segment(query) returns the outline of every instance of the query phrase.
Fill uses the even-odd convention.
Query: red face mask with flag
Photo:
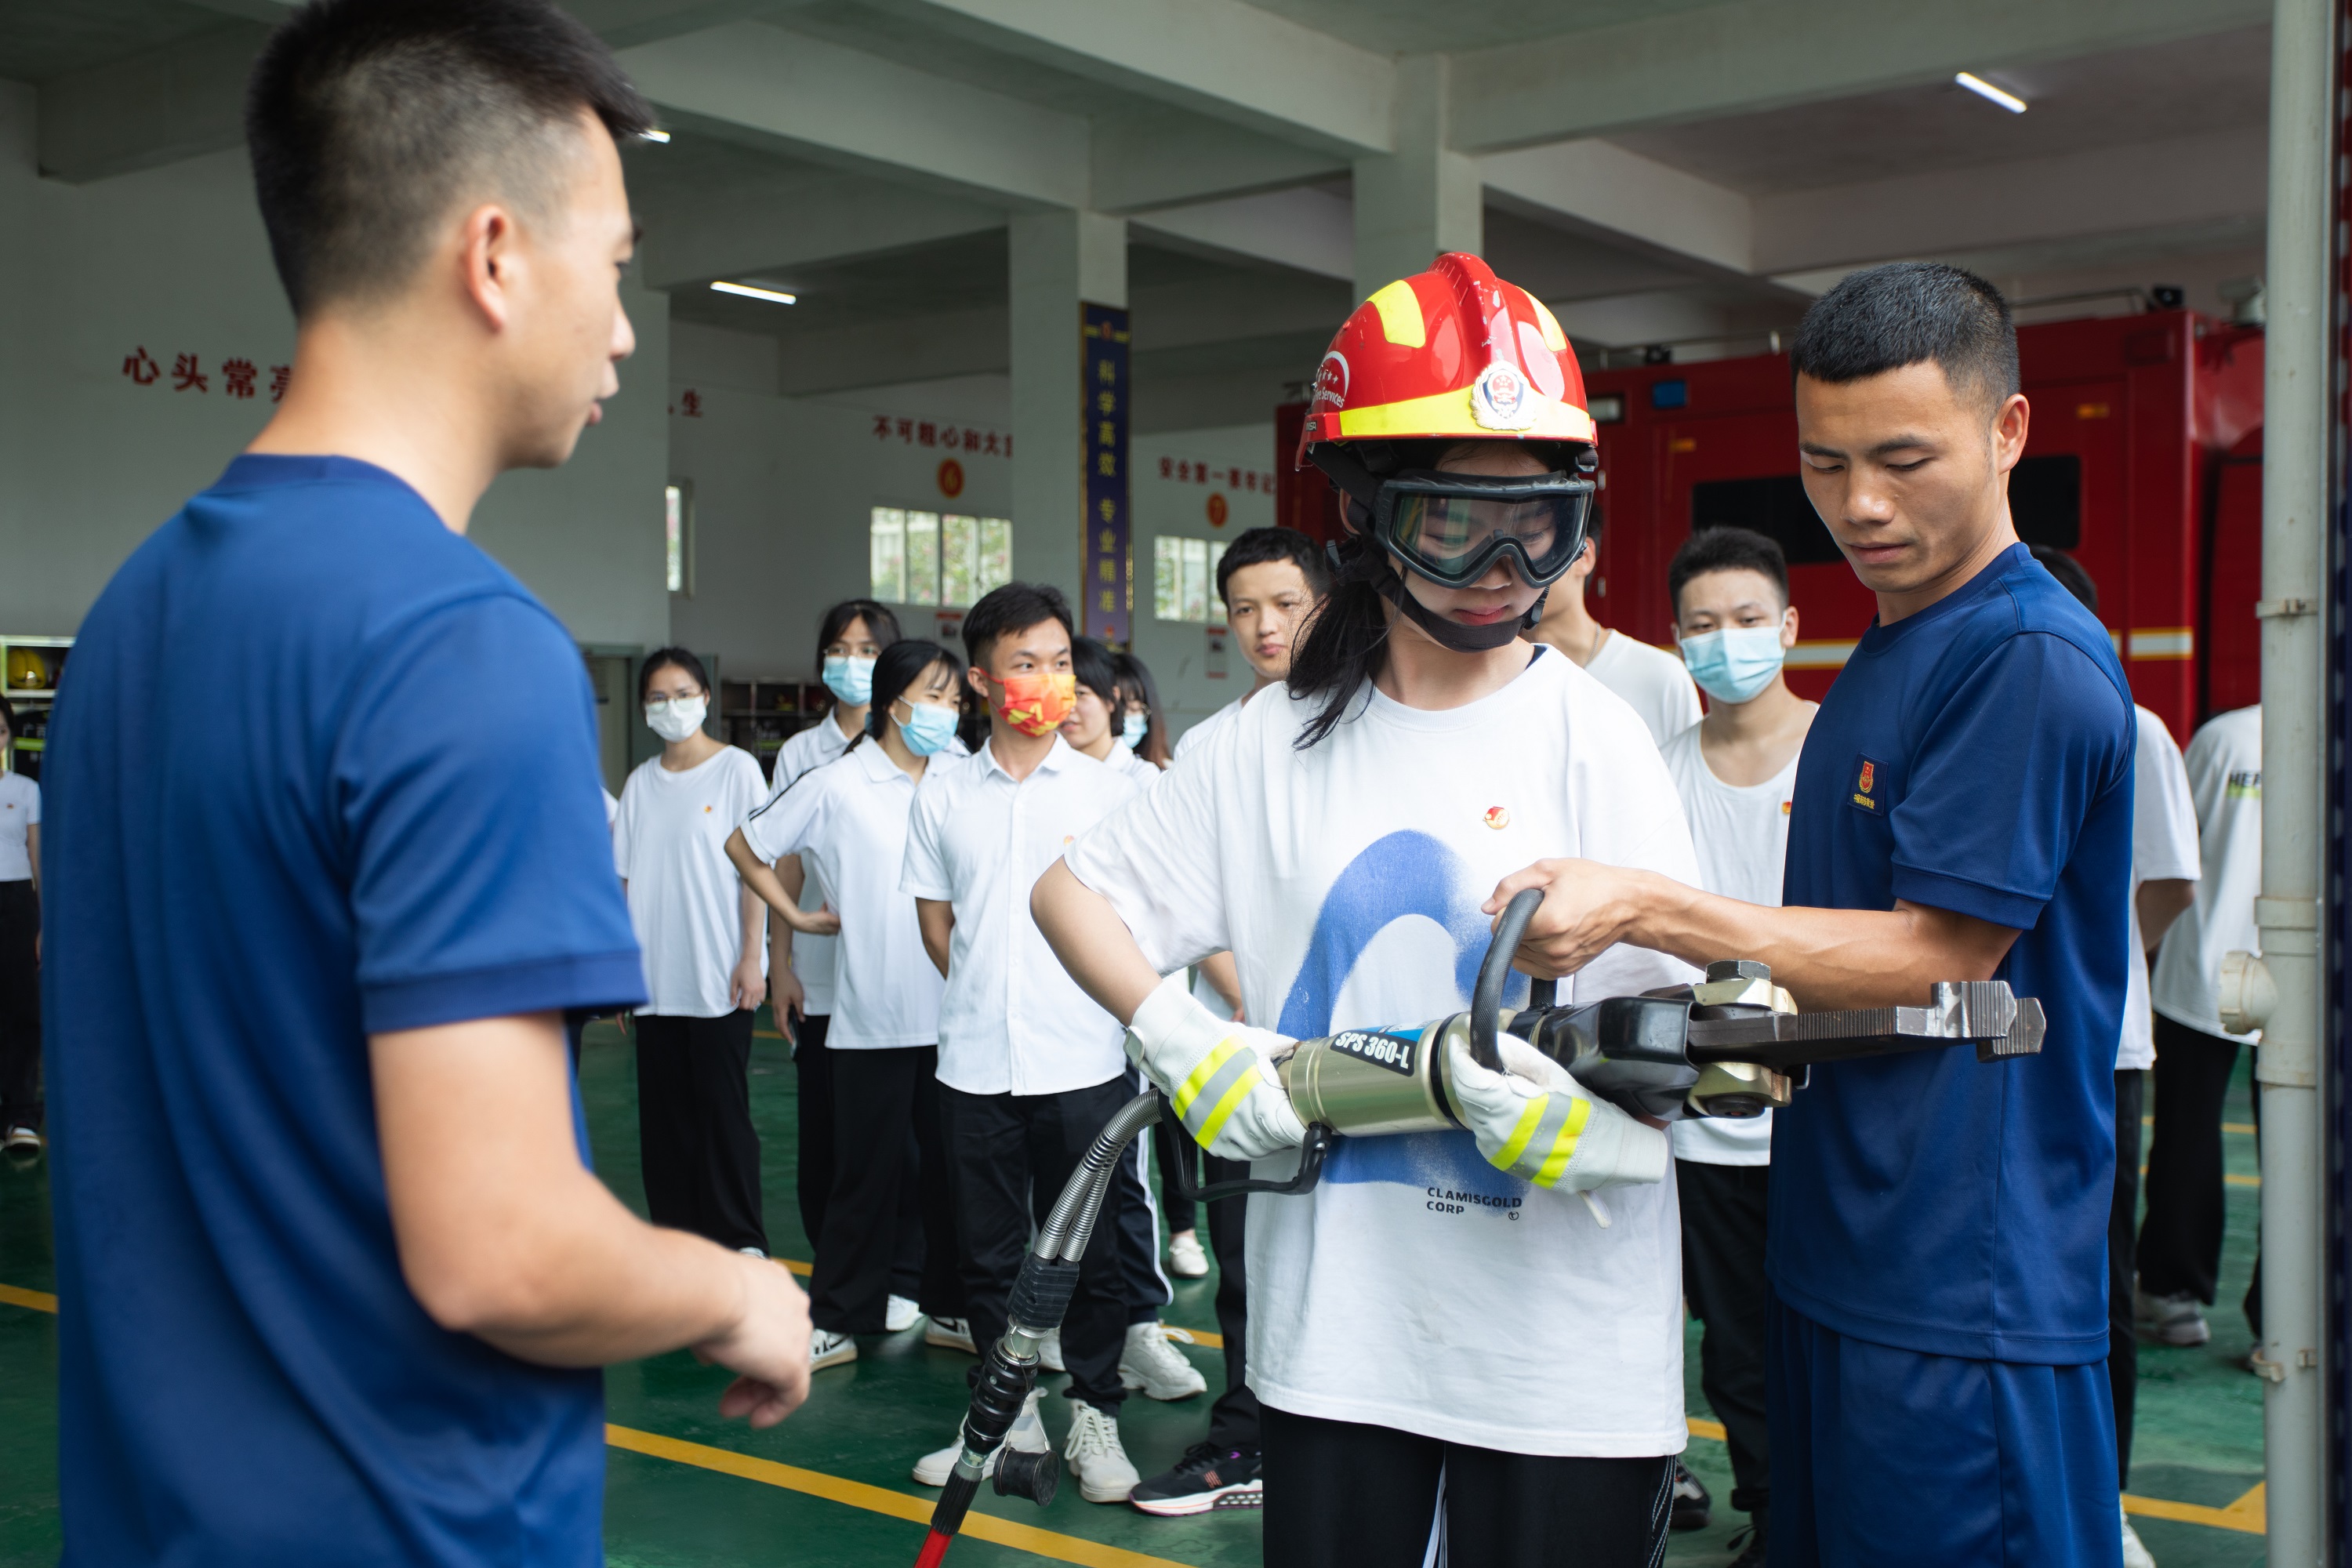
[[[1072,672],[1016,675],[1005,679],[988,678],[1002,692],[994,707],[1015,730],[1033,737],[1043,737],[1056,729],[1075,708],[1076,679]]]

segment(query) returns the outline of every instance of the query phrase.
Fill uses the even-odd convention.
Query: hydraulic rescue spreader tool
[[[1457,1044],[1488,1071],[1505,1071],[1498,1043],[1508,1033],[1566,1069],[1589,1094],[1657,1122],[1696,1117],[1747,1118],[1789,1103],[1814,1064],[1972,1045],[1980,1063],[2039,1053],[2046,1022],[2038,1000],[2015,997],[2006,981],[1937,983],[1925,1005],[1800,1013],[1763,964],[1743,959],[1710,963],[1705,981],[1667,991],[1559,1005],[1554,982],[1534,981],[1528,1007],[1502,1006],[1511,963],[1542,895],[1530,889],[1516,896],[1498,922],[1466,1010],[1414,1027],[1349,1029],[1297,1043],[1278,1066],[1283,1087],[1307,1132],[1297,1172],[1286,1180],[1245,1180],[1192,1189],[1180,1163],[1179,1190],[1202,1202],[1252,1193],[1295,1194],[1311,1191],[1337,1139],[1462,1129],[1445,1064]],[[934,1513],[917,1568],[937,1568],[992,1468],[995,1492],[1049,1504],[1059,1482],[1059,1456],[1005,1448],[1004,1440],[1038,1377],[1040,1344],[1061,1325],[1103,1200],[1128,1142],[1163,1116],[1177,1120],[1156,1089],[1136,1097],[1110,1118],[1069,1180],[1025,1258],[1008,1303],[1008,1330],[989,1350],[962,1426],[962,1450]]]

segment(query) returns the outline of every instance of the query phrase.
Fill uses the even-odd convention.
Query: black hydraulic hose
[[[1504,1071],[1498,1049],[1499,1018],[1504,989],[1509,975],[1512,961],[1528,926],[1543,900],[1543,890],[1530,887],[1515,895],[1502,915],[1479,971],[1474,991],[1470,1021],[1470,1047],[1473,1059],[1492,1072]]]

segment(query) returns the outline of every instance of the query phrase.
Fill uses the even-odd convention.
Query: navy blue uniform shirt
[[[641,970],[600,809],[594,705],[579,654],[558,622],[516,581],[389,473],[350,459],[245,456],[132,554],[89,614],[59,694],[47,765],[46,968],[60,1314],[60,1471],[67,1564],[595,1564],[601,1561],[601,1375],[531,1365],[432,1322],[404,1282],[390,1220],[369,1075],[369,1033],[643,999]]]
[[[1838,1333],[1925,1353],[2046,1364],[2089,1363],[2107,1355],[2105,1236],[2114,1182],[2113,1069],[2126,982],[2135,712],[2107,632],[2019,544],[1956,593],[1916,615],[1866,633],[1824,700],[1805,742],[1794,796],[1783,886],[1787,905],[1889,910],[1899,899],[2020,929],[1997,977],[2043,1004],[2049,1029],[2040,1056],[1981,1065],[1968,1047],[1819,1067],[1774,1126],[1767,1269],[1780,1300]]]

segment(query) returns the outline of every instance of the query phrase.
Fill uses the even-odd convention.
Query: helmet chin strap
[[[1526,615],[1514,621],[1475,626],[1456,622],[1429,608],[1412,595],[1386,551],[1360,532],[1362,548],[1355,562],[1340,574],[1370,584],[1438,644],[1455,652],[1483,652],[1495,650],[1516,639],[1522,631],[1532,631],[1540,621],[1549,588],[1541,592]],[[1338,550],[1334,547],[1328,552],[1337,564]]]

